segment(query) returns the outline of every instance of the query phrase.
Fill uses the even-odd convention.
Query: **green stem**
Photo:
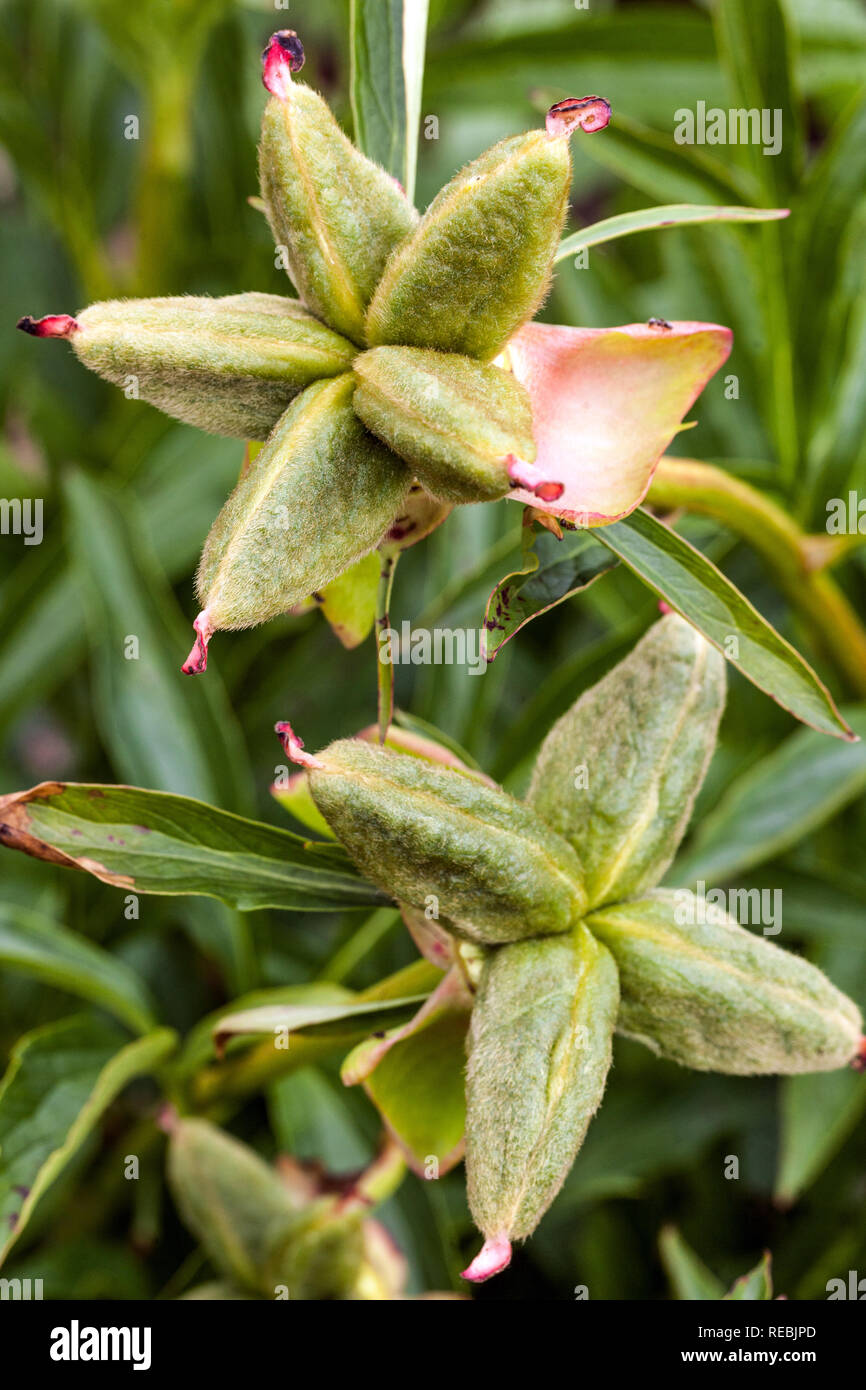
[[[793,607],[806,619],[818,643],[859,697],[866,697],[866,630],[840,587],[826,571],[826,565],[846,553],[847,546],[833,546],[834,537],[809,536],[782,508],[756,489],[716,467],[693,460],[664,458],[658,467],[646,499],[650,505],[666,510],[681,508],[713,517],[752,545],[764,557]]]
[[[380,635],[390,627],[390,605],[394,576],[400,551],[390,549],[381,553],[381,566],[376,607],[377,674],[379,743],[384,745],[393,718],[394,706],[394,663],[382,660],[382,648],[379,643]]]
[[[378,909],[361,925],[337,951],[317,978],[337,983],[342,983],[366,955],[375,948],[400,920],[400,913],[389,907]]]

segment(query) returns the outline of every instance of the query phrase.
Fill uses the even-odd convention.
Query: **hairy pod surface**
[[[617,971],[610,952],[595,940],[583,924],[563,936],[509,944],[491,953],[485,961],[471,1019],[468,1047],[466,1164],[469,1205],[477,1225],[489,1241],[526,1237],[533,1231],[564,1181],[602,1097],[611,1058],[611,1044],[618,1003]]]
[[[349,374],[312,385],[291,405],[219,514],[205,545],[196,583],[209,630],[245,628],[275,616],[321,589],[379,542],[401,505],[412,480],[403,463],[365,429],[352,410],[353,377]]]
[[[578,848],[584,865],[589,902],[594,906],[637,895],[656,885],[671,862],[689,822],[693,804],[712,756],[725,697],[725,661],[695,628],[673,613],[654,625],[630,654],[581,698],[553,727],[540,749],[527,799],[539,815]]]
[[[83,311],[68,338],[81,362],[96,373],[177,419],[219,435],[264,440],[294,397],[312,381],[346,372],[355,354],[354,346],[307,313],[298,300],[264,293],[246,293],[217,299],[189,296],[96,303]]]
[[[322,1198],[296,1219],[297,1223],[282,1245],[274,1249],[264,1268],[261,1283],[264,1292],[273,1298],[276,1287],[285,1286],[294,1300],[323,1300],[348,1298],[359,1275],[364,1252],[364,1237],[361,1212],[355,1210],[339,1215],[334,1198]]]
[[[380,167],[362,155],[341,131],[323,98],[302,83],[288,81],[284,97],[270,98],[263,115],[259,163],[262,198],[276,243],[285,250],[289,273],[306,306],[334,329],[357,343],[364,343],[365,312],[388,259],[417,224],[417,215],[394,180]]]
[[[665,1057],[697,1070],[736,1074],[794,1074],[835,1069],[851,1062],[857,1054],[863,1027],[858,1008],[812,964],[743,928],[718,909],[699,910],[700,900],[682,890],[657,890],[645,898],[602,909],[587,918],[588,926],[611,950],[620,972],[622,1000],[617,1029]]]
[[[353,405],[362,422],[410,465],[416,477],[431,494],[448,501],[460,503],[493,500],[505,496],[512,486],[506,466],[511,455],[531,463],[535,456],[530,396],[515,378],[497,366],[483,366],[469,357],[416,348],[383,346],[368,351],[355,360],[354,369],[358,384]]]
[[[466,167],[436,196],[410,239],[391,258],[366,315],[369,345],[400,344],[465,354],[487,362],[496,356],[516,329],[538,309],[548,289],[553,262],[566,213],[571,174],[568,140],[533,131],[501,141]]]
[[[360,870],[384,891],[413,907],[424,909],[435,898],[439,920],[464,936],[490,945],[535,935],[565,931],[579,920],[585,903],[579,859],[573,849],[542,824],[531,810],[475,775],[351,739],[334,743],[316,756],[317,767],[310,770],[310,790],[319,809]]]
[[[208,1252],[217,1267],[247,1289],[260,1289],[262,1276],[275,1249],[282,1245],[298,1219],[286,1190],[276,1173],[251,1149],[203,1119],[181,1119],[172,1131],[168,1152],[168,1179],[182,1219]]]

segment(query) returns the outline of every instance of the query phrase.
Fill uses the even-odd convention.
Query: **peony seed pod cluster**
[[[264,110],[259,157],[261,202],[298,299],[254,292],[213,299],[192,296],[104,302],[72,315],[20,319],[19,327],[35,336],[66,339],[84,365],[181,421],[221,435],[265,442],[213,524],[197,573],[197,639],[183,671],[203,672],[213,632],[251,627],[296,607],[321,592],[385,541],[412,542],[444,518],[450,506],[513,497],[564,517],[601,525],[634,508],[646,491],[653,469],[697,395],[729,353],[730,331],[706,324],[631,325],[613,331],[527,326],[548,291],[571,186],[570,134],[604,130],[611,110],[601,97],[569,99],[551,109],[545,127],[502,140],[456,175],[420,218],[395,180],[352,145],[320,96],[295,76],[303,64],[303,47],[293,30],[274,33],[263,55],[263,80],[270,95]],[[432,519],[425,526],[416,516],[419,493]]]
[[[485,1280],[509,1263],[512,1241],[531,1235],[572,1166],[607,1082],[614,1030],[638,1040],[663,1057],[696,1069],[741,1075],[790,1074],[829,1070],[863,1060],[863,1030],[859,1009],[812,964],[719,914],[683,926],[680,891],[658,888],[682,838],[714,748],[725,696],[725,659],[682,617],[670,613],[654,625],[627,658],[582,697],[549,733],[539,752],[527,797],[520,802],[475,772],[357,740],[341,740],[314,756],[305,753],[287,724],[277,726],[288,754],[304,767],[315,806],[362,873],[401,904],[416,943],[447,972],[413,1023],[351,1055],[343,1074],[348,1084],[368,1079],[383,1056],[456,1007],[465,1021],[465,1153],[469,1204],[485,1242],[465,1277]],[[435,933],[424,924],[435,902]]]

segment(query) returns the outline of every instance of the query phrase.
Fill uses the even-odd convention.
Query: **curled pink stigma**
[[[22,317],[17,324],[18,329],[38,338],[59,338],[64,339],[70,337],[72,333],[79,330],[80,326],[74,317],[64,314],[47,316],[37,319],[27,316]]]
[[[304,752],[304,743],[294,732],[288,721],[279,721],[275,726],[275,731],[289,760],[298,765],[309,768],[320,769],[324,767],[323,763],[312,755]]]
[[[281,30],[272,35],[262,55],[262,81],[267,90],[280,99],[287,97],[291,80],[291,74],[300,70],[304,66],[305,56],[303,46],[296,32],[292,30]]]
[[[207,670],[208,650],[208,645],[214,630],[206,611],[202,611],[194,621],[193,625],[197,635],[195,641],[188,657],[181,669],[184,674],[200,674]]]
[[[586,133],[594,133],[603,129],[609,124],[611,117],[611,106],[604,98],[593,95],[581,98],[567,98],[555,104],[548,110],[545,123],[548,135],[569,137],[578,127]]]
[[[504,1270],[511,1262],[512,1248],[507,1236],[503,1235],[487,1239],[478,1255],[462,1273],[462,1277],[472,1282],[483,1282]]]

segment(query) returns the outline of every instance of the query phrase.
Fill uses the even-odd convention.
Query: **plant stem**
[[[381,567],[376,606],[377,673],[379,743],[384,746],[393,717],[394,707],[394,667],[391,661],[383,661],[379,635],[390,628],[390,605],[394,576],[400,552],[395,549],[381,551]]]
[[[359,963],[400,921],[400,914],[394,909],[387,907],[374,911],[336,952],[319,975],[319,979],[339,983],[343,983]]]
[[[793,607],[807,620],[819,644],[858,696],[866,696],[866,631],[846,596],[824,567],[848,552],[847,538],[809,536],[782,508],[757,489],[714,466],[693,460],[666,457],[660,462],[646,499],[649,505],[666,510],[679,508],[713,517],[748,542],[764,557]]]

